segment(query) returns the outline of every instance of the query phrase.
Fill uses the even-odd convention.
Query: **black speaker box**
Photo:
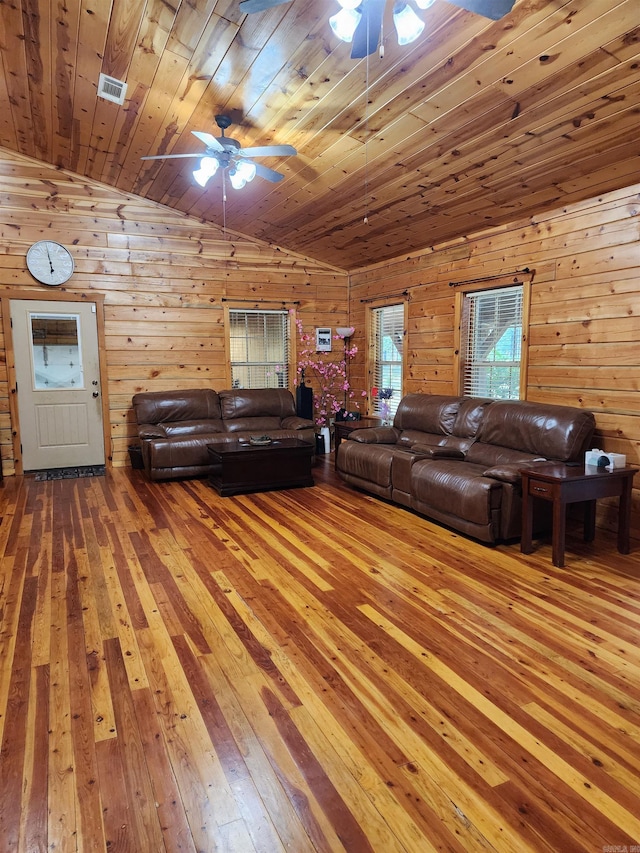
[[[299,385],[296,390],[296,410],[298,417],[313,420],[313,390],[305,385]]]

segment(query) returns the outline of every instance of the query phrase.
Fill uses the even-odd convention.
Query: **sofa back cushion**
[[[487,407],[496,402],[492,399],[488,398],[481,398],[465,397],[461,399],[459,408],[451,431],[454,436],[464,439],[472,439],[476,437],[480,428]]]
[[[222,417],[225,421],[238,419],[255,418],[275,418],[274,427],[279,428],[281,419],[296,415],[295,402],[290,390],[282,388],[269,388],[267,389],[238,389],[224,390],[219,393]]]
[[[559,461],[578,460],[588,447],[595,428],[595,418],[591,412],[571,407],[516,400],[494,401],[486,408],[478,434],[478,442],[513,449]]]
[[[451,434],[460,405],[461,397],[412,393],[404,396],[399,405],[394,420],[394,426],[401,431],[416,431],[438,435],[447,435]]]
[[[213,389],[202,389],[170,391],[141,392],[134,395],[132,401],[136,419],[138,424],[154,424],[175,421],[219,420],[221,416],[220,403],[218,395]]]

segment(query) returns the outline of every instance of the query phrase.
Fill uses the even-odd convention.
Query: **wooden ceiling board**
[[[355,62],[329,29],[330,0],[294,0],[261,13],[242,15],[238,0],[67,0],[63,5],[34,0],[0,4],[1,47],[0,82],[0,146],[195,216],[342,269],[352,270],[453,241],[480,228],[505,224],[636,181],[640,163],[637,133],[640,92],[640,35],[636,0],[517,0],[511,12],[496,22],[439,0],[420,14],[426,22],[424,35],[411,45],[398,47],[391,19],[392,3],[385,5],[384,54]],[[141,161],[148,154],[200,152],[203,146],[190,132],[201,129],[219,135],[213,116],[228,113],[234,122],[226,133],[246,146],[290,143],[299,156],[259,160],[286,176],[278,185],[258,178],[239,192],[227,187],[225,206],[219,175],[203,191],[191,178],[199,159]],[[128,82],[126,102],[122,107],[96,97],[100,70]]]

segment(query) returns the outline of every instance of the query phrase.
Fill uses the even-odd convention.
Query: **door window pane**
[[[32,348],[33,380],[33,390],[56,390],[72,389],[76,390],[84,388],[84,383],[78,315],[44,314],[29,314],[30,321]]]

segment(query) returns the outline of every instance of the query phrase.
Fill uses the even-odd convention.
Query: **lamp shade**
[[[329,22],[332,29],[336,36],[341,40],[348,43],[352,41],[354,33],[361,18],[361,13],[353,9],[342,8],[338,13],[329,18]]]
[[[194,170],[193,175],[196,181],[201,187],[205,187],[208,181],[216,172],[219,166],[218,160],[213,157],[204,157],[200,162],[200,167],[198,170]]]
[[[234,189],[242,189],[246,184],[246,179],[237,171],[229,172],[229,179],[231,184]]]
[[[400,45],[405,45],[414,41],[420,36],[424,29],[425,25],[410,6],[404,3],[396,3],[393,14],[393,19]]]
[[[246,182],[252,181],[256,174],[256,165],[251,161],[244,159],[239,159],[236,164],[236,171],[243,177]]]
[[[355,327],[336,327],[336,334],[344,339],[349,338],[353,335],[355,331]]]

